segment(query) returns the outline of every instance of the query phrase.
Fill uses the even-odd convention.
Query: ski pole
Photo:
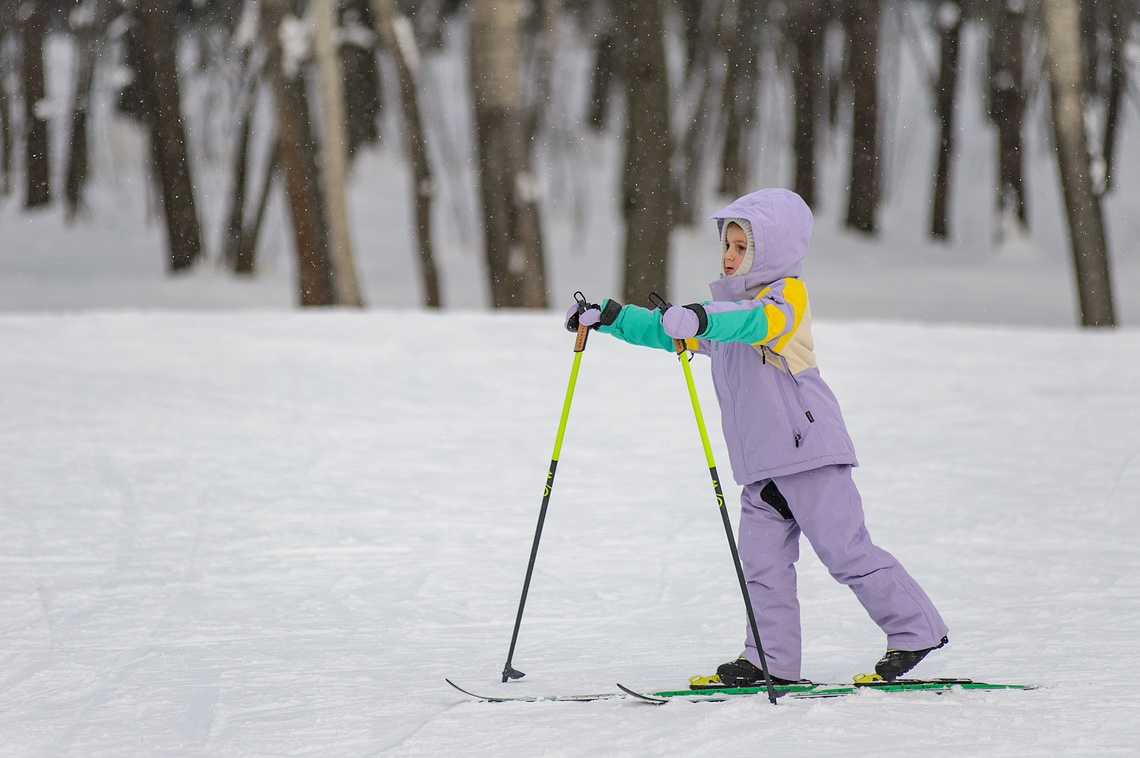
[[[580,324],[574,346],[574,357],[568,386],[565,397],[551,461],[549,468],[530,555],[517,612],[508,654],[502,674],[502,682],[523,677],[524,673],[512,667],[512,662],[530,584],[553,485],[564,434],[578,374],[582,355],[585,349],[589,330],[588,326]],[[580,290],[574,296],[577,303],[579,317],[586,309],[588,304]]]
[[[718,505],[745,606],[747,616],[759,657],[769,700],[775,706],[777,697],[768,668],[759,633],[755,614],[750,597],[729,516],[695,387],[690,364],[690,357],[684,340],[674,339],[674,346],[682,365],[697,425],[700,434]],[[650,302],[664,312],[671,306],[654,291],[649,297]]]

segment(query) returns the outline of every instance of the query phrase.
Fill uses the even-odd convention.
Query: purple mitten
[[[688,307],[680,306],[674,306],[667,309],[661,318],[661,323],[667,335],[675,339],[687,339],[695,337],[700,331],[700,320],[697,313]]]
[[[579,304],[574,304],[566,313],[565,326],[568,331],[575,332],[579,329],[579,324],[589,327],[596,325],[601,320],[601,312],[599,306],[595,305],[586,305],[585,310],[579,315]]]

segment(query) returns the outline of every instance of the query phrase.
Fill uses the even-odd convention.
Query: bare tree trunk
[[[192,266],[201,253],[201,233],[195,204],[193,184],[184,131],[176,55],[178,46],[177,31],[175,20],[176,0],[149,0],[139,4],[140,33],[138,37],[148,79],[145,86],[150,104],[151,144],[156,168],[160,181],[169,248],[169,266],[172,271],[184,270]]]
[[[932,197],[931,236],[944,241],[949,238],[948,224],[951,168],[954,151],[954,112],[956,103],[962,18],[962,8],[960,0],[943,0],[936,7],[935,11],[940,43],[939,73],[935,88],[935,111],[939,124],[939,141]]]
[[[320,182],[308,100],[301,68],[302,62],[291,58],[285,59],[280,40],[281,23],[291,11],[290,0],[260,0],[262,33],[267,49],[267,71],[273,83],[279,134],[279,158],[285,173],[286,188],[294,230],[298,260],[298,284],[300,301],[303,306],[320,306],[336,304],[325,211],[325,202]]]
[[[594,132],[601,132],[604,128],[611,101],[614,82],[624,80],[623,62],[625,58],[625,35],[620,33],[620,18],[624,11],[620,3],[615,7],[606,2],[594,3],[592,24],[594,41],[594,62],[591,72],[590,91],[586,121]]]
[[[382,104],[381,82],[377,63],[373,16],[368,0],[346,0],[341,7],[341,38],[339,48],[339,57],[343,72],[344,92],[349,94],[345,98],[346,136],[348,155],[353,157],[361,147],[377,143],[380,139],[378,120]]]
[[[322,124],[321,155],[329,224],[334,287],[339,305],[362,307],[363,303],[355,267],[348,214],[346,186],[348,177],[347,160],[346,124],[343,91],[343,77],[339,64],[339,55],[333,39],[336,15],[332,0],[311,0],[310,9],[315,18],[314,48],[320,84]]]
[[[257,62],[247,61],[246,73],[237,105],[237,117],[236,142],[233,152],[233,165],[229,206],[220,247],[220,259],[236,274],[242,241],[248,181],[248,159],[253,117],[260,85],[260,72]]]
[[[525,26],[528,39],[522,49],[529,49],[526,68],[529,74],[522,101],[523,149],[520,156],[521,166],[515,188],[518,219],[517,238],[522,241],[532,241],[531,254],[540,260],[545,261],[545,249],[540,204],[541,190],[534,171],[535,153],[539,140],[539,132],[546,122],[551,93],[551,84],[557,40],[557,28],[561,14],[561,0],[535,0],[533,21]],[[540,294],[546,303],[545,286]]]
[[[486,256],[493,306],[546,308],[546,292],[544,262],[538,240],[522,238],[522,206],[534,185],[533,178],[526,174],[520,78],[521,16],[518,0],[474,0],[471,15],[471,84],[474,95],[476,135],[478,147]]]
[[[877,231],[877,215],[880,202],[881,185],[878,134],[878,103],[877,60],[880,29],[881,0],[853,0],[848,7],[848,58],[853,100],[850,179],[846,227],[872,235]]]
[[[823,85],[823,58],[824,24],[817,0],[803,0],[788,5],[788,14],[785,22],[787,37],[794,51],[792,72],[795,122],[793,138],[793,148],[795,172],[794,189],[811,208],[816,205],[816,132]]]
[[[723,93],[722,110],[725,120],[725,133],[721,156],[721,167],[718,193],[732,197],[739,197],[746,193],[752,174],[749,148],[754,127],[759,99],[756,95],[759,56],[760,24],[758,3],[751,0],[734,0],[736,7],[736,26],[728,35],[727,53],[728,65]]]
[[[1023,232],[1028,230],[1028,218],[1023,169],[1022,141],[1026,97],[1024,85],[1024,41],[1026,18],[1024,6],[1003,1],[997,9],[990,43],[989,114],[998,129],[998,161],[997,206],[1003,236],[1011,225]]]
[[[662,0],[630,0],[627,4],[630,47],[627,74],[627,116],[626,148],[622,190],[622,208],[626,225],[623,297],[626,302],[643,302],[652,291],[668,298],[669,246],[673,222],[673,196],[670,160],[672,152],[669,105],[670,101],[664,42],[664,12]]]
[[[1060,178],[1066,209],[1077,284],[1082,326],[1115,326],[1107,245],[1099,197],[1095,194],[1090,174],[1089,155],[1082,110],[1082,75],[1078,9],[1076,0],[1043,0],[1046,40],[1046,58],[1048,66],[1052,114]]]
[[[25,138],[25,177],[26,183],[25,208],[32,209],[47,205],[51,202],[49,140],[48,122],[41,114],[39,105],[46,95],[44,58],[43,54],[50,8],[47,0],[28,0],[23,9],[24,16],[21,32],[22,41],[24,122]]]
[[[1109,76],[1102,147],[1105,170],[1104,185],[1106,194],[1113,189],[1117,126],[1122,97],[1128,86],[1125,50],[1129,34],[1129,19],[1127,0],[1109,0]]]
[[[8,43],[9,37],[6,31],[0,31],[0,154],[0,196],[6,197],[12,193],[12,168],[13,132],[12,123],[12,99],[8,89],[8,77],[4,72],[8,71],[14,62],[10,60],[11,47]],[[0,29],[9,28],[10,9],[0,8]]]
[[[271,145],[266,162],[258,199],[254,205],[255,211],[253,218],[243,224],[235,257],[233,270],[237,274],[253,274],[256,268],[256,250],[275,176],[278,172],[280,151],[280,140],[275,136],[271,141]]]
[[[88,118],[98,43],[96,36],[101,30],[102,9],[99,0],[89,0],[85,13],[73,13],[73,29],[77,51],[75,86],[73,98],[69,151],[67,160],[64,192],[65,198],[65,219],[71,222],[83,208],[83,197],[88,177]]]
[[[391,52],[399,80],[404,139],[411,166],[416,238],[421,282],[424,294],[424,304],[430,308],[438,308],[442,306],[439,278],[435,258],[432,230],[432,211],[435,192],[420,112],[417,76],[419,56],[411,22],[404,16],[397,17],[391,0],[372,0],[373,22],[385,47]]]
[[[717,37],[717,24],[724,4],[723,0],[710,0],[700,11],[699,19],[687,25],[686,36],[696,35],[690,49],[691,56],[686,69],[682,95],[677,101],[677,116],[678,148],[672,178],[676,203],[674,218],[676,224],[690,226],[696,223],[702,192],[706,150],[711,140],[710,134],[717,96],[713,59]]]

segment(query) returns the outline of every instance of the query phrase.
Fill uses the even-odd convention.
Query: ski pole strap
[[[581,353],[585,349],[589,330],[588,326],[579,323],[574,348],[574,353]],[[574,296],[578,306],[578,315],[580,316],[588,308],[589,304],[581,291],[576,291]]]

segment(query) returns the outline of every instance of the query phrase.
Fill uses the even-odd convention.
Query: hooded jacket
[[[696,339],[686,340],[688,349],[711,358],[713,380],[721,411],[721,420],[735,481],[742,485],[835,464],[857,465],[856,455],[835,396],[820,375],[815,359],[808,296],[800,277],[813,225],[811,210],[797,194],[783,189],[766,189],[742,197],[713,216],[720,232],[727,218],[743,218],[750,223],[755,248],[751,267],[741,275],[723,276],[710,284],[713,300],[702,304],[708,323]],[[631,343],[672,350],[674,342],[660,325],[660,312],[627,305],[603,331]]]

